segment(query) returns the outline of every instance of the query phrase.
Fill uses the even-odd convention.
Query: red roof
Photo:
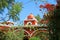
[[[32,13],[26,18],[31,19],[35,18]]]
[[[44,23],[47,24],[49,20],[45,20],[43,18],[40,22],[40,23]]]

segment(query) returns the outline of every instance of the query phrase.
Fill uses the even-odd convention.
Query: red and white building
[[[38,23],[37,19],[36,19],[32,13],[26,17],[28,18],[24,20],[24,26],[29,25],[34,25],[32,26],[36,25],[34,26],[39,25],[36,23]]]

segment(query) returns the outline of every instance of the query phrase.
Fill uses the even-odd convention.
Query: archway
[[[28,36],[28,38],[31,36],[29,32],[26,30],[24,30],[24,35],[27,36]]]
[[[37,30],[33,33],[32,37],[35,36],[41,38],[41,40],[49,40],[49,34],[47,30]]]

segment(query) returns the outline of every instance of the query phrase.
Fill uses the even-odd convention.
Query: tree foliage
[[[35,17],[39,22],[40,20],[41,19],[39,14],[36,16]]]
[[[0,0],[0,12],[3,12],[4,9],[10,7],[8,6],[12,6],[10,5],[16,0]]]
[[[48,7],[49,6],[46,6],[50,9],[50,7],[52,7],[53,6],[54,10],[52,12],[52,10],[48,10],[48,13],[46,17],[47,17],[48,20],[49,18],[49,23],[48,24],[49,30],[50,40],[59,40],[59,33],[58,35],[60,28],[60,24],[59,26],[60,22],[60,17],[59,19],[60,15],[60,0],[56,0],[57,2],[57,3],[54,7],[54,5]],[[40,6],[43,7],[45,6]],[[52,32],[53,32],[53,33],[52,34]]]
[[[36,37],[32,37],[28,40],[42,40],[40,38]]]
[[[0,40],[22,40],[24,36],[24,32],[21,28],[21,31],[19,27],[19,31],[18,29],[14,30],[15,27],[13,28],[13,27],[8,29],[4,29],[8,31],[7,32],[5,31],[0,31]]]
[[[11,19],[14,21],[18,21],[20,19],[19,16],[20,14],[19,13],[21,12],[22,8],[22,3],[20,2],[21,3],[16,3],[15,0],[0,0],[0,14],[5,14],[3,13],[6,7],[7,9],[6,13],[7,12],[5,15],[7,16],[3,17],[5,16],[0,17],[0,21],[7,21]],[[5,18],[9,17],[8,18],[8,19]]]
[[[13,21],[15,21],[19,20],[19,14],[20,16],[19,12],[21,12],[22,8],[22,4],[21,3],[17,3],[11,6],[13,7],[9,10],[8,14],[9,12],[9,19],[13,19]]]
[[[34,17],[37,19],[38,23],[40,23],[40,18],[41,20],[39,13],[38,15]]]

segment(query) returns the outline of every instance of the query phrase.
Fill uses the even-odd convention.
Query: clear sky
[[[23,8],[21,12],[20,13],[20,21],[22,21],[31,13],[36,16],[38,13],[42,19],[43,16],[43,13],[46,11],[42,11],[41,13],[39,6],[41,4],[45,4],[43,2],[39,1],[37,1],[37,5],[34,1],[26,0],[14,0],[17,2],[22,2],[23,4]],[[47,0],[47,2],[52,4],[56,4],[56,1],[54,0]]]
[[[41,4],[45,4],[43,2],[39,1],[37,1],[37,5],[34,1],[26,0],[15,0],[15,2],[22,2],[23,3],[23,7],[21,12],[20,13],[20,21],[17,22],[23,22],[23,21],[31,12],[35,17],[38,13],[42,19],[43,17],[43,15],[45,11],[43,10],[44,11],[40,11],[39,5]],[[54,0],[47,0],[47,2],[52,4],[56,4],[56,1]],[[4,13],[7,13],[7,9],[6,8]],[[4,16],[3,15],[3,17],[4,17]],[[12,21],[12,20],[11,19],[11,21]]]

